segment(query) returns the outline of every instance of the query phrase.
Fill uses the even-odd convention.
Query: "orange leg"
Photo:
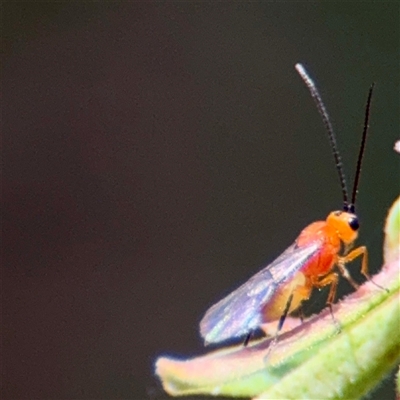
[[[356,258],[360,256],[362,257],[362,261],[361,272],[369,281],[371,279],[370,278],[368,270],[368,252],[366,247],[365,246],[361,246],[357,248],[356,248],[346,255],[341,257],[338,257],[337,264],[340,270],[345,264],[346,264],[352,261]],[[347,278],[344,274],[343,275]]]
[[[312,282],[313,286],[320,288],[330,285],[330,289],[328,297],[327,302],[330,306],[334,301],[338,282],[338,275],[335,273],[331,273],[321,278],[323,279],[317,280]]]
[[[322,287],[330,285],[330,290],[328,296],[327,302],[334,324],[335,324],[338,331],[339,333],[341,330],[340,323],[338,322],[334,316],[333,312],[332,305],[334,301],[336,293],[338,281],[338,274],[336,273],[330,273],[321,279],[314,282],[312,283],[318,288],[322,288]]]
[[[341,273],[351,284],[356,290],[359,286],[351,277],[345,265],[346,264],[352,261],[356,258],[360,256],[362,257],[361,272],[367,279],[367,280],[371,282],[376,286],[384,290],[388,290],[375,283],[371,278],[369,274],[368,267],[368,252],[366,246],[361,246],[351,251],[351,252],[346,255],[338,258],[336,263]]]

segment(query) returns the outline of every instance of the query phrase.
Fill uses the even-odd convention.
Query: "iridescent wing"
[[[321,249],[321,242],[315,241],[305,246],[298,247],[295,243],[288,248],[275,260],[226,297],[208,309],[200,323],[200,332],[206,344],[220,342],[232,338],[246,335],[253,330],[259,327],[263,323],[262,318],[261,311],[264,305],[268,302],[279,286],[287,281]]]

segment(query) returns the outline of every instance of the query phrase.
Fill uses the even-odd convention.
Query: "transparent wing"
[[[308,245],[299,247],[294,243],[287,249],[275,260],[226,297],[208,309],[200,323],[200,332],[206,343],[220,342],[234,337],[238,337],[246,335],[251,331],[259,327],[262,323],[261,309],[268,301],[280,285],[288,280],[318,252],[321,248],[321,242],[315,241]]]

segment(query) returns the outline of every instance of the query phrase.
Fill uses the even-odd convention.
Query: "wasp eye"
[[[359,228],[359,223],[358,218],[354,217],[356,218],[352,218],[349,222],[349,224],[350,228],[354,231],[357,231]]]

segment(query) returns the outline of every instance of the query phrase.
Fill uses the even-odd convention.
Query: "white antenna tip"
[[[302,64],[301,63],[297,63],[296,65],[295,63],[295,68],[301,77],[308,87],[314,91],[315,91],[315,85],[313,81]]]
[[[300,74],[305,73],[305,70],[302,64],[300,63],[296,63],[295,66],[295,68]]]

